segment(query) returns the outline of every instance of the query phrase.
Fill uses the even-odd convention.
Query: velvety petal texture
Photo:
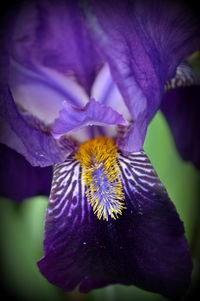
[[[143,144],[148,123],[158,109],[160,105],[164,88],[165,81],[172,77],[178,64],[193,51],[199,48],[200,42],[199,26],[190,13],[172,2],[154,0],[156,1],[86,1],[83,5],[87,23],[95,43],[101,52],[104,58],[109,64],[114,79],[118,86],[132,116],[134,123],[122,147],[125,151],[136,151],[141,149]]]
[[[21,155],[2,144],[0,144],[0,196],[8,198],[14,201],[23,201],[24,199],[32,197],[38,195],[44,195],[49,196],[51,186],[52,174],[53,172],[52,167],[46,167],[42,168],[38,167],[33,167]]]
[[[119,124],[126,125],[126,122],[120,114],[104,104],[100,103],[93,99],[89,99],[91,100],[81,109],[73,106],[66,102],[63,103],[63,107],[59,115],[58,119],[54,122],[52,133],[55,138],[59,138],[61,136],[74,129],[89,125],[91,126],[96,124],[97,125],[106,125]]]
[[[161,107],[161,110],[165,117],[168,123],[170,128],[177,148],[179,152],[183,159],[187,161],[191,161],[197,168],[200,168],[200,144],[199,140],[200,126],[200,86],[192,86],[190,87],[181,87],[170,91],[164,95],[163,100]]]
[[[163,94],[165,82],[173,77],[177,65],[188,55],[199,46],[199,28],[191,16],[178,7],[162,1],[69,1],[63,0],[57,1],[45,0],[26,3],[4,16],[1,28],[0,87],[0,141],[18,152],[15,167],[12,158],[12,151],[2,150],[4,178],[6,182],[2,194],[6,197],[8,179],[14,177],[14,173],[26,175],[31,182],[31,191],[28,183],[22,195],[22,176],[10,184],[14,187],[11,196],[20,199],[28,194],[45,193],[50,176],[25,164],[19,153],[34,166],[46,167],[55,164],[52,186],[45,221],[44,256],[38,263],[41,273],[52,283],[67,291],[73,290],[80,283],[80,292],[87,292],[92,289],[115,283],[132,284],[171,298],[178,298],[184,294],[189,286],[192,264],[184,233],[183,225],[165,189],[159,180],[151,164],[142,149],[148,123],[159,108]],[[125,134],[118,144],[122,151],[116,151],[117,178],[113,179],[116,190],[124,189],[120,195],[125,206],[116,219],[109,216],[108,221],[98,219],[95,213],[95,204],[89,203],[84,180],[83,169],[80,165],[74,145],[65,134],[80,127],[95,125],[123,125]],[[109,66],[111,75],[99,102],[90,97],[97,72],[103,65],[103,61]],[[121,111],[109,106],[106,101],[116,83],[125,102],[124,109],[130,113],[132,118],[127,128]],[[80,85],[86,96],[84,100],[71,94],[68,88],[61,87],[59,80],[65,81],[65,76]],[[93,155],[94,167],[97,181],[100,188],[100,193],[110,187],[107,178],[102,178],[104,162],[95,162]],[[41,94],[45,85],[44,102],[40,95],[35,103],[33,95],[37,89]],[[110,198],[108,211],[121,204]],[[45,121],[45,114],[55,110],[50,119]],[[19,184],[18,195],[14,196],[15,184]],[[31,99],[28,106],[26,93],[31,93]],[[52,131],[44,126],[54,122]],[[110,174],[111,180],[115,170],[112,164]],[[24,93],[21,85],[30,88]],[[43,115],[39,115],[40,109],[44,104]],[[104,206],[104,196],[98,206]],[[103,157],[104,153],[99,150],[99,156]],[[55,104],[47,105],[55,100]]]
[[[47,211],[45,224],[44,257],[39,261],[38,265],[41,272],[49,281],[67,291],[73,290],[80,283],[80,292],[87,292],[92,289],[115,283],[134,284],[144,289],[160,293],[167,297],[175,298],[184,295],[189,285],[192,264],[184,233],[183,225],[165,189],[159,180],[152,166],[145,153],[141,151],[128,156],[122,153],[118,153],[118,161],[124,188],[126,208],[116,220],[110,217],[108,221],[98,219],[86,198],[80,165],[73,155],[63,163],[57,164],[54,169],[52,188]]]

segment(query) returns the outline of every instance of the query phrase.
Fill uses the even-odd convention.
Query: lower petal
[[[191,161],[197,168],[200,168],[200,146],[199,142],[200,122],[199,98],[200,94],[200,86],[191,86],[189,87],[181,87],[170,91],[164,96],[162,104],[161,109],[167,121],[172,132],[173,137],[175,141],[176,146],[181,155],[183,159],[187,161]]]
[[[1,186],[0,187],[0,196],[8,198],[13,200],[20,201],[38,195],[44,195],[48,196],[50,191],[52,174],[52,167],[47,167],[43,168],[37,167],[33,167],[19,154],[4,145],[0,144],[0,158],[1,156],[0,168],[1,172],[0,179]]]
[[[118,156],[119,166],[124,187],[126,207],[123,211],[121,216],[115,220],[111,218],[107,221],[98,219],[86,198],[84,185],[81,176],[80,165],[73,156],[62,163],[55,166],[51,193],[47,211],[45,224],[44,257],[39,261],[38,265],[41,272],[49,281],[67,291],[73,290],[80,283],[80,291],[85,292],[110,284],[119,283],[128,285],[133,284],[145,289],[156,292],[168,297],[178,297],[184,294],[189,285],[192,264],[184,233],[183,225],[179,218],[174,206],[170,200],[166,191],[160,182],[151,164],[143,152],[137,152],[128,157],[120,153]]]

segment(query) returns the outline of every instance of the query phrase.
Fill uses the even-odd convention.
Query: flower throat
[[[120,177],[120,171],[117,160],[117,149],[116,145],[112,139],[103,137],[102,136],[97,138],[89,140],[79,146],[78,152],[75,154],[76,158],[80,163],[82,170],[82,177],[84,184],[86,188],[86,194],[87,200],[92,207],[94,212],[97,216],[100,221],[101,218],[108,221],[109,216],[114,219],[115,219],[122,214],[122,210],[126,208],[124,202],[124,196],[122,184]]]

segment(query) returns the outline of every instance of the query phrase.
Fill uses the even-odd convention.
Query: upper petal
[[[31,68],[27,68],[20,64],[12,58],[10,59],[9,74],[9,86],[16,104],[25,111],[41,120],[46,124],[51,125],[58,115],[58,113],[62,106],[62,102],[66,100],[70,103],[81,107],[89,98],[79,84],[75,80],[48,68],[42,67],[35,70]]]
[[[1,31],[1,42],[0,75],[0,141],[20,153],[34,166],[46,166],[54,164],[52,163],[63,161],[68,153],[72,151],[70,148],[64,151],[54,140],[51,136],[47,135],[40,131],[35,129],[28,124],[24,118],[20,115],[14,102],[9,87],[9,54],[11,49],[13,29],[15,25],[15,20],[13,12],[11,10],[2,18]],[[17,13],[17,9],[15,7],[15,13]]]
[[[87,23],[96,44],[101,50],[103,56],[110,66],[112,75],[122,94],[134,121],[134,124],[122,148],[127,151],[141,150],[145,136],[148,123],[160,106],[165,81],[173,76],[176,67],[182,60],[199,46],[200,40],[199,28],[197,23],[189,13],[188,14],[180,7],[175,5],[170,2],[156,1],[103,1],[99,2],[95,1],[88,1],[84,8],[86,16]]]
[[[39,3],[36,1],[32,1],[22,5],[16,26],[12,51],[17,61],[27,66],[34,68],[38,68],[40,65],[54,69],[62,73],[70,75],[75,77],[77,81],[81,83],[88,93],[91,87],[97,70],[101,64],[101,60],[94,47],[83,21],[83,17],[77,1],[42,1]]]
[[[97,218],[86,198],[80,165],[73,155],[63,163],[55,166],[51,192],[46,217],[45,225],[44,256],[38,263],[40,271],[49,281],[67,291],[73,290],[79,283],[81,292],[87,292],[92,289],[115,283],[134,284],[145,289],[163,294],[168,297],[179,297],[184,294],[189,284],[192,265],[184,234],[183,224],[180,220],[173,204],[170,200],[165,189],[159,180],[150,162],[142,151],[128,156],[121,153],[118,157],[122,180],[124,184],[124,188],[126,207],[119,218],[115,220],[110,218],[108,222]]]

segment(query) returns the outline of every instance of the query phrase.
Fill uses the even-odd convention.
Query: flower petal
[[[2,18],[1,31],[1,44],[0,73],[0,141],[21,154],[34,166],[49,166],[56,162],[64,161],[65,157],[73,150],[71,148],[63,150],[53,138],[31,127],[21,115],[20,115],[14,102],[8,85],[9,79],[9,54],[11,47],[11,40],[14,24],[15,26],[15,21],[11,11]]]
[[[52,131],[53,137],[58,138],[61,136],[74,129],[88,125],[102,125],[106,124],[110,125],[121,124],[125,125],[126,123],[122,116],[111,108],[103,104],[98,102],[91,98],[89,102],[81,109],[73,106],[66,102],[63,102],[63,107],[60,112],[59,116],[54,123]]]
[[[75,2],[58,1],[54,2],[48,1],[43,1],[38,4],[37,2],[28,2],[28,4],[23,3],[17,22],[14,39],[13,52],[17,61],[27,66],[35,66],[36,67],[40,65],[54,69],[62,73],[75,76],[78,82],[80,82],[85,88],[88,93],[91,87],[97,70],[101,63],[101,59],[94,48],[89,35],[83,23],[83,17],[79,8],[79,4]]]
[[[122,148],[127,151],[136,151],[141,149],[143,144],[148,123],[159,108],[164,88],[165,81],[169,79],[173,76],[175,69],[180,62],[193,51],[199,47],[200,39],[199,28],[197,23],[190,14],[185,12],[181,7],[177,6],[170,2],[156,1],[103,1],[99,2],[95,1],[87,1],[87,5],[84,6],[88,26],[96,44],[101,51],[104,58],[109,64],[114,79],[120,90],[134,121],[134,125],[126,139]]]
[[[96,76],[94,84],[93,84],[91,93],[92,97],[93,98],[106,105],[111,107],[113,109],[118,112],[128,121],[132,120],[132,118],[125,103],[119,90],[117,86],[113,80],[108,64],[104,64],[104,65]]]
[[[176,73],[174,77],[165,83],[165,92],[170,91],[168,90],[175,89],[181,87],[186,87],[196,85],[200,85],[200,77],[190,66],[190,65],[185,62],[185,63],[180,64],[176,69]]]
[[[162,104],[161,109],[168,123],[170,128],[177,148],[181,155],[183,159],[187,161],[191,161],[197,168],[200,168],[200,146],[199,142],[200,124],[200,109],[199,111],[200,103],[200,86],[192,86],[190,87],[182,87],[172,90],[171,90],[164,95]]]
[[[73,147],[69,145],[69,148],[62,149],[56,141],[50,136],[42,132],[31,127],[19,113],[14,103],[11,95],[7,87],[3,86],[0,91],[1,96],[0,111],[0,141],[21,154],[34,166],[40,166],[42,167],[51,165],[55,163],[64,161],[66,157],[69,153],[73,151]]]
[[[36,195],[44,195],[49,196],[51,184],[52,172],[52,167],[45,168],[33,167],[20,155],[14,151],[4,145],[0,144],[0,168],[1,172],[0,177],[0,196],[8,198],[12,200],[21,201],[27,198],[32,197]]]
[[[38,263],[40,271],[49,281],[67,291],[73,290],[80,283],[80,292],[87,292],[92,289],[115,283],[134,284],[144,289],[160,293],[168,297],[178,297],[184,294],[189,284],[192,265],[184,234],[183,225],[179,218],[177,213],[164,188],[160,182],[144,152],[140,152],[127,156],[120,153],[118,157],[124,185],[126,207],[119,218],[115,220],[110,218],[108,222],[103,220],[98,220],[85,196],[85,188],[81,179],[81,171],[80,166],[73,155],[63,163],[55,166],[51,193],[47,211],[45,225],[44,256]]]
[[[9,85],[16,104],[25,111],[29,112],[33,115],[42,120],[47,124],[52,124],[55,119],[58,115],[58,113],[62,106],[62,102],[65,100],[73,104],[81,107],[89,98],[81,87],[74,80],[63,75],[55,71],[48,68],[41,67],[36,70],[28,69],[18,63],[12,59],[10,59],[9,78]]]

